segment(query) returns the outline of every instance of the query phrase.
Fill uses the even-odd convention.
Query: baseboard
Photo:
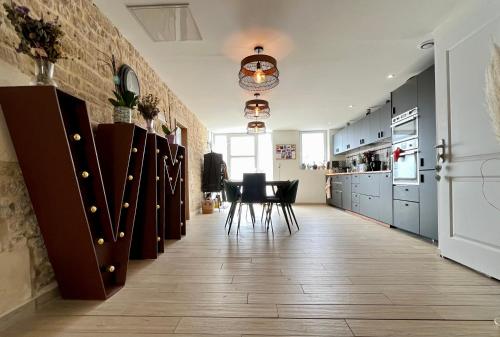
[[[24,303],[18,306],[7,312],[0,315],[0,332],[10,326],[18,320],[26,317],[34,313],[36,309],[50,301],[56,298],[60,297],[59,289],[55,282],[47,287],[36,296],[28,300]]]

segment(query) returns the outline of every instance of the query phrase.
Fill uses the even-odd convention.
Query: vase
[[[166,138],[169,144],[175,144],[175,138],[176,140],[175,134],[169,134],[171,135],[166,135]]]
[[[54,70],[54,64],[47,59],[41,58],[37,58],[35,61],[35,74],[30,84],[34,86],[53,86],[57,87],[57,83],[53,80]]]
[[[132,113],[132,109],[128,107],[118,106],[114,108],[113,119],[115,123],[120,122],[127,123],[131,123],[132,117],[131,119]]]
[[[156,132],[154,126],[154,120],[152,119],[146,119],[146,128],[148,133],[155,134]]]

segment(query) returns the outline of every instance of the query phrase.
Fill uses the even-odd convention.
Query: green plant
[[[136,107],[139,99],[139,96],[135,95],[135,93],[127,90],[123,94],[117,91],[113,91],[115,98],[110,98],[108,99],[111,104],[116,107],[125,107],[132,108],[132,109]]]
[[[171,130],[167,125],[163,124],[162,125],[162,130],[166,136],[170,135],[175,133],[177,129],[177,125],[174,129]]]
[[[158,115],[160,111],[158,107],[159,102],[159,98],[151,94],[148,94],[140,99],[138,103],[138,110],[145,120],[146,119],[153,119]]]
[[[35,59],[46,59],[54,63],[59,59],[64,58],[62,52],[60,40],[64,35],[57,17],[53,22],[45,21],[43,17],[40,19],[35,19],[29,15],[30,11],[28,7],[16,5],[13,1],[9,4],[5,3],[3,5],[7,13],[7,18],[13,26],[20,40],[19,44],[16,48],[16,52],[25,54]]]

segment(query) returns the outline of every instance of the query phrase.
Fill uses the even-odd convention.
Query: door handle
[[[446,160],[446,151],[445,140],[443,139],[441,139],[441,144],[437,144],[435,147],[435,148],[437,151],[436,158],[438,166],[440,161],[445,162]]]

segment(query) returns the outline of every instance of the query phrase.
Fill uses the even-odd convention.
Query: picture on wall
[[[276,145],[275,154],[275,159],[280,160],[295,160],[296,158],[296,144],[278,144]]]

